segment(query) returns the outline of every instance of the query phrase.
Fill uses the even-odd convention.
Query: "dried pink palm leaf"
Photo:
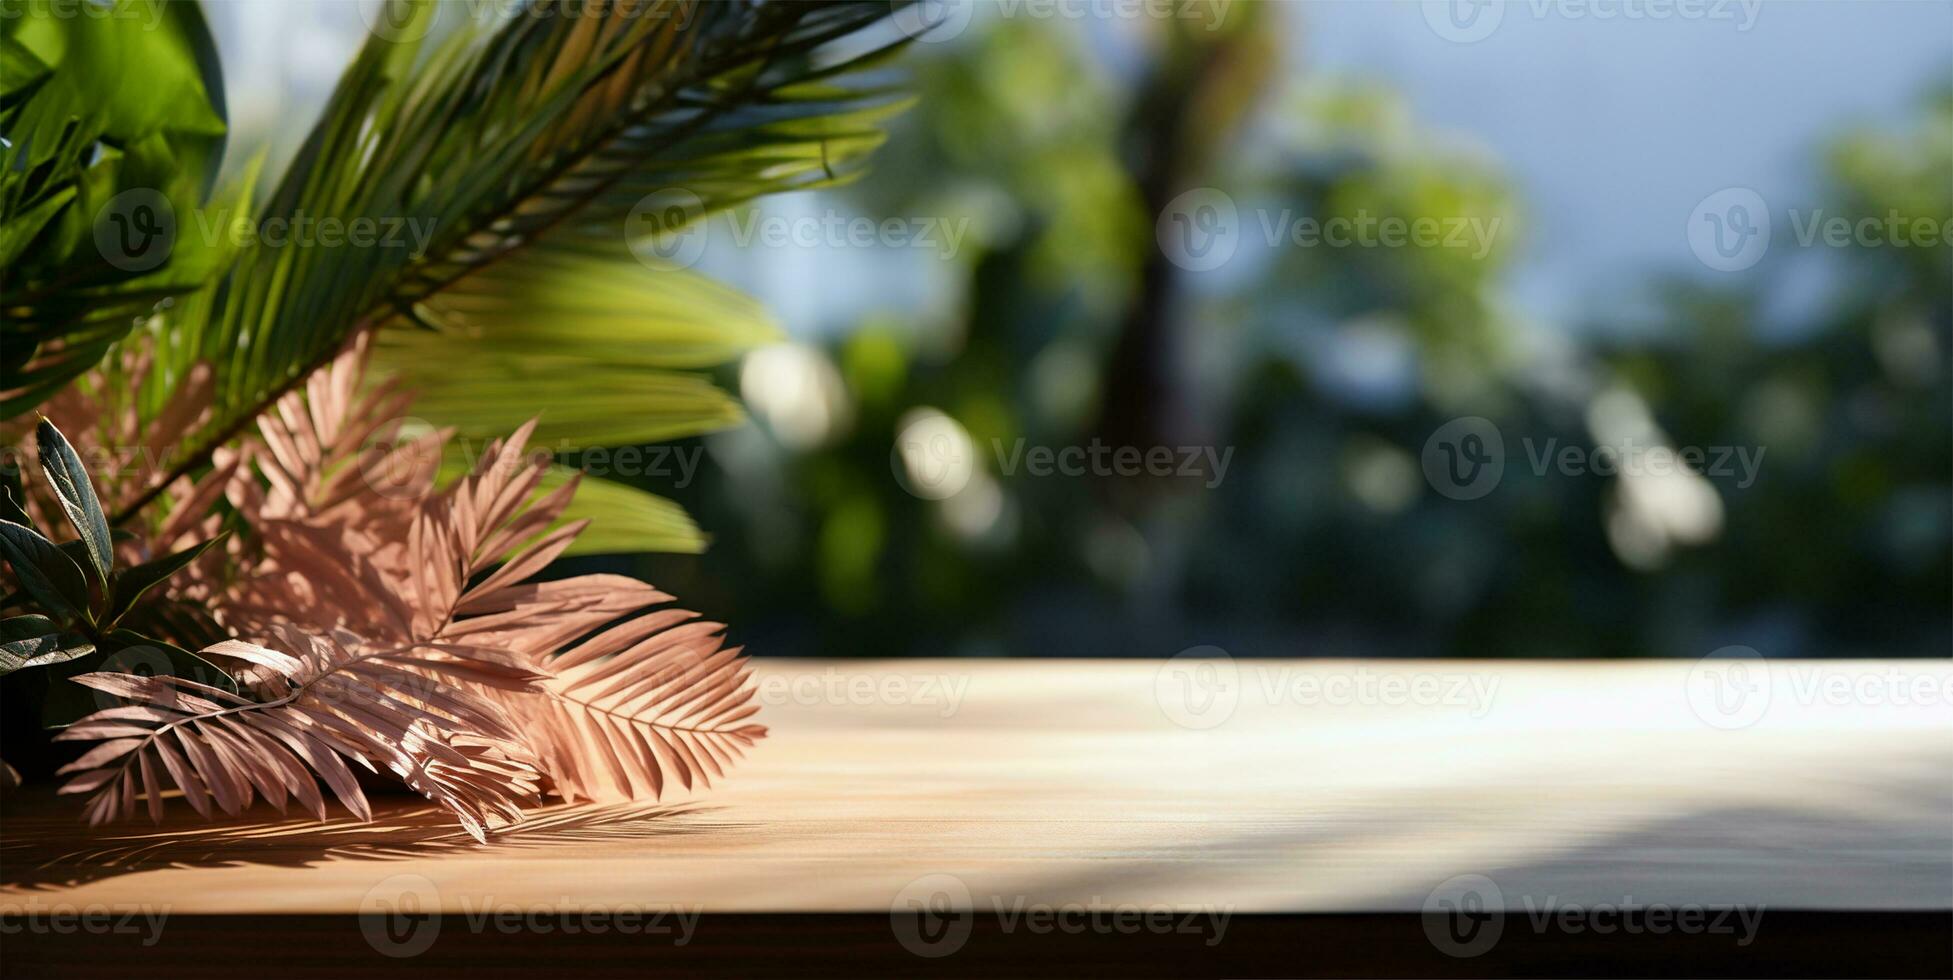
[[[471,472],[440,489],[435,476],[451,432],[404,433],[400,418],[408,399],[385,388],[362,389],[368,342],[362,335],[329,365],[259,418],[258,433],[203,480],[183,489],[184,507],[225,499],[247,527],[219,572],[193,577],[187,586],[228,634],[275,638],[297,657],[246,644],[216,644],[206,652],[243,661],[238,677],[265,702],[234,703],[187,681],[96,674],[90,681],[138,702],[85,719],[63,737],[100,740],[63,792],[96,792],[88,816],[97,821],[131,814],[138,794],[159,806],[161,778],[168,776],[202,812],[234,813],[258,792],[279,805],[309,765],[355,813],[366,815],[364,798],[345,794],[331,753],[236,734],[241,717],[264,718],[259,735],[295,728],[292,713],[309,720],[320,745],[384,770],[456,812],[478,837],[493,818],[514,819],[517,804],[542,786],[569,800],[656,798],[668,784],[708,786],[762,736],[741,650],[723,647],[722,627],[679,609],[650,610],[673,598],[640,581],[608,574],[532,583],[585,525],[559,523],[577,482],[538,492],[550,460],[525,452],[533,423],[488,446]],[[172,512],[159,531],[180,533],[197,518]],[[253,754],[282,745],[289,751],[269,759]],[[317,813],[324,798],[297,797]],[[348,638],[320,648],[320,635]],[[216,796],[213,778],[231,792]]]
[[[241,673],[266,700],[253,701],[179,677],[104,673],[80,675],[76,681],[130,702],[89,715],[56,736],[63,740],[101,740],[61,772],[76,773],[61,793],[94,793],[85,810],[91,824],[132,816],[139,796],[153,818],[160,819],[164,787],[173,783],[200,815],[236,815],[259,794],[283,812],[289,797],[324,819],[325,807],[314,773],[352,813],[369,820],[372,812],[346,760],[389,773],[457,815],[467,832],[481,840],[492,823],[520,820],[522,803],[536,799],[539,776],[512,720],[501,707],[453,679],[523,688],[541,677],[515,659],[457,658],[443,651],[375,646],[345,632],[326,639],[285,628],[277,637],[287,652],[231,640],[203,651],[250,665]]]
[[[763,725],[740,724],[759,710],[751,701],[750,671],[737,648],[721,648],[720,624],[688,621],[697,615],[686,610],[669,610],[644,616],[604,631],[550,662],[557,675],[544,683],[545,696],[526,698],[525,731],[560,793],[571,799],[655,798],[663,795],[667,769],[689,790],[695,780],[706,787],[767,732]]]
[[[393,643],[449,643],[518,654],[539,669],[570,670],[535,693],[492,693],[518,718],[556,793],[568,799],[610,800],[660,797],[669,772],[682,787],[707,786],[766,732],[745,720],[755,713],[748,671],[738,649],[723,650],[719,624],[695,622],[696,613],[671,609],[627,619],[672,600],[654,587],[619,575],[591,575],[540,584],[527,581],[566,549],[583,523],[555,526],[577,487],[573,479],[550,493],[536,493],[548,460],[526,452],[533,422],[486,448],[472,471],[441,492],[433,489],[432,465],[451,434],[434,433],[368,452],[358,470],[403,476],[340,495],[329,509],[281,509],[295,519],[261,521],[266,560],[255,580],[241,584],[221,606],[244,633],[283,621],[314,629],[351,628]],[[389,395],[343,396],[358,385],[339,384],[288,396],[278,413],[282,430],[291,432],[294,420],[313,420],[313,433],[290,440],[281,482],[293,488],[324,485],[323,461],[352,459],[355,452],[323,436],[337,431],[339,440],[397,434],[371,405]],[[359,376],[367,351],[355,344],[330,369],[341,376]],[[361,506],[376,497],[389,506],[410,500],[414,508]],[[401,515],[412,519],[401,534]]]

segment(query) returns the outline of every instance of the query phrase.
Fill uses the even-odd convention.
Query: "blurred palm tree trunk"
[[[1125,134],[1127,161],[1148,217],[1156,220],[1178,195],[1216,180],[1215,163],[1238,122],[1254,104],[1273,68],[1276,43],[1271,16],[1258,5],[1237,5],[1227,19],[1217,25],[1183,19],[1168,21],[1161,40],[1165,50],[1140,88]],[[1159,447],[1189,436],[1176,380],[1177,342],[1172,326],[1177,268],[1157,246],[1149,247],[1108,365],[1096,436],[1111,446]]]

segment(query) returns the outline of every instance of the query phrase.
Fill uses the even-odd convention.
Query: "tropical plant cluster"
[[[849,181],[902,101],[874,70],[900,43],[882,2],[546,0],[503,8],[390,0],[282,176],[264,180],[264,156],[231,155],[219,57],[195,3],[123,0],[81,17],[64,5],[6,0],[0,35],[0,424],[10,439],[0,517],[0,648],[9,784],[56,768],[92,823],[162,813],[177,798],[203,816],[235,815],[258,799],[325,817],[330,798],[363,819],[373,815],[362,784],[390,779],[445,807],[478,839],[543,800],[643,799],[711,784],[763,735],[740,647],[654,586],[613,573],[538,578],[566,552],[700,551],[705,538],[679,506],[631,486],[584,478],[557,462],[559,450],[647,443],[711,431],[741,417],[707,372],[777,333],[759,305],[693,272],[638,260],[635,245],[764,194]],[[349,227],[412,219],[430,230],[424,249],[322,247],[290,237],[193,234],[213,214],[259,222],[333,219]],[[640,204],[677,188],[697,206],[646,223]]]

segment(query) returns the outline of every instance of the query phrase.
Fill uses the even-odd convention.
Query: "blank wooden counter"
[[[267,809],[230,824],[202,825],[178,802],[173,820],[88,831],[72,823],[73,801],[30,796],[4,814],[0,904],[166,904],[173,914],[352,913],[423,878],[446,913],[493,906],[668,906],[725,913],[888,912],[919,879],[980,911],[1012,906],[1162,906],[1250,913],[1418,912],[1455,875],[1483,875],[1505,909],[1627,903],[1839,910],[1953,909],[1953,666],[1944,661],[1754,663],[1742,690],[1696,663],[1313,661],[760,661],[758,682],[770,735],[719,787],[648,807],[554,808],[478,847],[417,799],[383,800],[375,824],[279,818]]]

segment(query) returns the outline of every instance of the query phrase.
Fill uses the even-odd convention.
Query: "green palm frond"
[[[740,420],[738,404],[696,370],[724,363],[750,348],[781,338],[781,331],[761,305],[742,294],[683,270],[652,271],[624,257],[558,248],[539,251],[462,281],[422,306],[422,313],[439,329],[383,332],[376,351],[380,369],[402,378],[417,394],[417,411],[471,439],[486,440],[540,414],[535,444],[561,449],[646,443],[699,434]],[[456,345],[465,345],[465,356],[455,356]]]
[[[775,191],[822,186],[847,179],[903,101],[861,74],[896,45],[863,47],[862,33],[891,12],[882,0],[834,2],[561,2],[535,4],[502,21],[436,29],[434,4],[395,3],[383,17],[389,29],[369,39],[259,217],[427,230],[424,252],[403,235],[393,248],[247,247],[215,290],[209,322],[169,348],[166,375],[201,359],[215,362],[218,384],[211,418],[183,445],[170,473],[192,470],[271,402],[322,364],[359,328],[387,325],[429,333],[388,340],[383,366],[428,367],[421,344],[441,341],[439,368],[456,381],[431,385],[420,406],[433,422],[490,432],[527,407],[585,446],[695,433],[738,418],[732,400],[681,367],[703,366],[764,335],[750,310],[734,309],[716,339],[702,336],[697,315],[658,313],[661,293],[699,292],[695,280],[628,268],[627,217],[647,195],[678,188],[698,202],[696,217]],[[602,292],[537,289],[540,278],[564,270],[587,281],[614,276]]]
[[[594,554],[661,553],[696,554],[704,551],[709,539],[682,507],[672,501],[619,482],[592,476],[562,465],[550,465],[537,485],[542,493],[554,491],[573,478],[580,481],[574,496],[559,517],[558,525],[589,521],[589,526],[571,542],[563,554],[570,556]],[[438,472],[441,482],[465,476],[479,460],[479,453],[472,457],[451,450],[444,455]],[[666,469],[677,468],[668,458],[656,461]]]

